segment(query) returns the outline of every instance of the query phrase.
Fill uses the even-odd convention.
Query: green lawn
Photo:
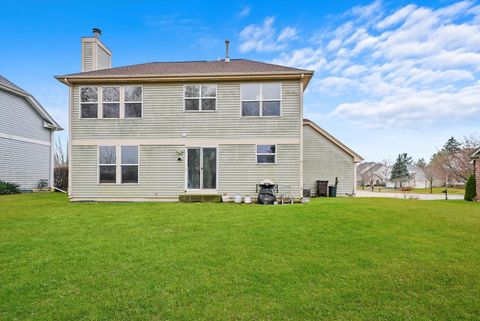
[[[123,204],[69,203],[63,194],[32,194],[0,197],[0,320],[265,320],[480,320],[480,204],[460,201],[427,201],[392,199],[362,199],[344,198],[315,200],[308,204],[264,207],[253,205],[218,204]]]
[[[430,194],[430,189],[421,188],[417,188],[407,192],[403,191],[399,189],[380,187],[375,187],[374,191],[376,192],[381,191],[379,192],[396,193],[405,193],[426,194]],[[464,195],[465,193],[465,189],[461,188],[448,188],[448,193],[451,194],[459,194]],[[433,188],[433,194],[442,194],[445,189],[445,187],[437,187]],[[371,187],[365,187],[364,191],[371,191]],[[358,187],[358,190],[363,190],[363,187]]]

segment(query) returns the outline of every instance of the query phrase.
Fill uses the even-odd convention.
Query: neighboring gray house
[[[40,180],[47,180],[51,188],[53,181],[53,161],[54,131],[62,129],[33,96],[0,75],[0,179],[6,181],[19,184],[21,190],[31,190],[38,187]]]
[[[256,185],[267,178],[278,184],[281,192],[301,196],[304,185],[312,189],[312,181],[339,177],[341,194],[354,192],[355,163],[360,157],[311,122],[303,120],[303,93],[313,75],[313,71],[299,69],[242,59],[229,59],[228,54],[223,61],[159,62],[111,68],[111,52],[99,41],[100,31],[95,28],[94,36],[82,39],[82,73],[55,76],[70,89],[70,176],[69,196],[72,201],[92,200],[125,201],[167,201],[178,200],[180,194],[204,194],[256,195]],[[309,132],[304,144],[303,132]]]
[[[334,185],[336,177],[338,179],[337,194],[343,195],[356,193],[356,165],[364,159],[309,119],[304,119],[303,124],[303,175],[304,179],[303,181],[304,187],[315,190],[315,180],[327,180],[329,185]]]

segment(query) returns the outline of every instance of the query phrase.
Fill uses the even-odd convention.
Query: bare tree
[[[62,144],[61,138],[57,138],[59,139],[55,142],[54,163],[54,186],[59,189],[65,191],[68,189],[68,170],[69,162],[68,147],[68,143]]]
[[[480,137],[477,133],[464,137],[460,144],[460,147],[455,149],[447,149],[445,148],[438,152],[434,157],[441,165],[442,170],[445,172],[446,176],[457,180],[466,182],[471,174],[473,176],[473,169],[470,163],[470,156],[480,145]]]

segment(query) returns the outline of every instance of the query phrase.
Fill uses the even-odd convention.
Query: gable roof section
[[[49,125],[48,127],[53,130],[64,130],[60,126],[48,113],[33,96],[7,79],[0,75],[0,87],[10,92],[18,95],[25,98],[30,104],[37,112]]]
[[[243,79],[268,78],[279,78],[283,77],[288,78],[304,79],[304,87],[306,88],[314,72],[310,70],[300,69],[245,59],[231,59],[230,63],[223,60],[215,61],[196,61],[174,62],[154,62],[111,68],[85,72],[54,76],[60,81],[68,85],[71,82],[84,82],[88,80],[113,80],[118,79],[136,81],[149,79],[154,80],[197,79],[202,78],[207,79],[211,78],[220,79]]]
[[[363,158],[352,150],[337,139],[319,126],[312,121],[307,119],[303,119],[303,125],[305,125],[309,126],[322,135],[348,154],[353,157],[355,163],[359,163],[359,162],[363,161]]]
[[[480,159],[480,148],[478,148],[470,157],[473,159]]]

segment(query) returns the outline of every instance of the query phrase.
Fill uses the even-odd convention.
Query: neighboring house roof
[[[480,157],[480,148],[479,148],[475,151],[474,152],[470,157],[473,159],[479,159]]]
[[[242,59],[231,59],[229,63],[223,60],[211,61],[160,62],[155,62],[132,65],[64,75],[54,76],[59,80],[67,85],[71,82],[78,82],[82,80],[121,79],[125,78],[132,79],[159,78],[163,79],[211,77],[221,78],[232,77],[253,77],[280,76],[284,77],[293,76],[304,76],[304,87],[306,87],[314,72],[310,70],[306,70],[250,60]]]
[[[48,127],[53,130],[64,130],[60,126],[48,113],[34,97],[30,94],[10,81],[4,77],[0,75],[0,87],[10,92],[18,95],[25,98],[37,112],[49,125]]]
[[[353,157],[355,163],[357,163],[363,161],[363,158],[352,150],[337,139],[319,126],[312,121],[307,119],[303,119],[303,124],[309,126],[325,137],[344,151],[348,154]]]

